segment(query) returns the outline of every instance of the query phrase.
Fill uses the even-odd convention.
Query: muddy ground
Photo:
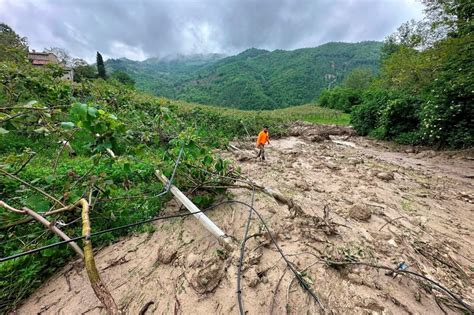
[[[337,268],[324,264],[323,259],[363,261],[394,267],[404,261],[410,271],[418,272],[442,284],[474,306],[473,274],[474,268],[473,231],[474,227],[474,164],[472,151],[438,152],[401,147],[357,137],[348,130],[337,130],[300,124],[294,128],[293,136],[271,141],[265,163],[250,158],[253,154],[253,142],[235,142],[236,150],[221,153],[240,165],[244,176],[287,197],[302,208],[296,213],[266,194],[258,191],[255,196],[255,206],[274,234],[282,250],[295,265],[320,299],[326,314],[454,314],[462,312],[451,299],[425,282],[405,275],[387,276],[385,271],[359,265]],[[99,251],[96,260],[103,279],[122,310],[128,314],[226,314],[238,314],[236,279],[239,251],[228,254],[206,230],[191,217],[156,223],[156,232],[132,236]],[[244,264],[242,288],[244,307],[248,314],[317,314],[323,312],[297,282],[266,233],[260,221],[253,216]],[[19,310],[17,314],[104,314],[104,310],[92,291],[81,263],[77,261],[67,266],[32,295]],[[246,207],[237,204],[222,206],[208,213],[209,217],[229,235],[241,241],[248,214]],[[234,199],[251,202],[251,191],[244,189],[231,189]],[[178,211],[179,204],[170,202],[167,212]]]

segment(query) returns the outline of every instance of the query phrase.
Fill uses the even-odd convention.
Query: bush
[[[352,117],[351,122],[360,135],[370,135],[379,139],[385,139],[408,144],[415,144],[420,142],[420,135],[419,131],[420,119],[420,99],[414,96],[404,94],[397,91],[390,91],[385,89],[373,88],[364,94],[364,99],[361,105],[355,107],[352,113]]]
[[[422,117],[421,130],[424,142],[431,145],[437,145],[450,147],[465,148],[474,146],[474,107],[472,103],[474,87],[474,67],[472,61],[474,57],[474,34],[463,38],[449,39],[437,46],[435,50],[430,52],[430,57],[444,60],[436,77],[427,88],[426,97],[422,107]]]
[[[361,90],[356,89],[339,87],[335,87],[334,89],[328,90],[323,90],[320,96],[318,101],[321,106],[329,108],[343,111],[347,113],[351,112],[352,108],[357,105],[361,103],[362,99],[362,94]]]
[[[381,115],[381,110],[383,109],[389,98],[388,92],[386,90],[378,89],[369,89],[364,95],[362,104],[354,107],[352,111],[351,122],[352,125],[360,135],[367,135],[373,130],[377,128],[379,124],[379,119]]]
[[[419,115],[420,101],[411,96],[400,94],[394,95],[392,94],[385,108],[382,112],[382,115],[380,121],[380,125],[384,130],[383,138],[392,140],[405,133],[410,133],[419,129],[419,122],[420,124]]]

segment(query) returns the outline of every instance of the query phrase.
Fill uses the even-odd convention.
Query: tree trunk
[[[83,225],[82,232],[82,236],[86,237],[83,242],[84,246],[84,261],[87,273],[92,287],[95,294],[105,307],[108,314],[114,315],[121,314],[112,296],[105,285],[100,278],[98,270],[97,270],[93,254],[92,244],[90,239],[90,235],[91,231],[89,217],[89,205],[85,199],[81,199],[79,202],[82,207],[82,221]]]

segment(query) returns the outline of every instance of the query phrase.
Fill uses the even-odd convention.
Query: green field
[[[244,110],[211,106],[177,101],[172,101],[172,104],[177,106],[178,110],[182,112],[186,112],[201,111],[220,116],[224,118],[231,119],[239,118],[245,120],[258,118],[263,120],[267,119],[269,123],[275,121],[281,122],[304,121],[319,124],[346,125],[350,125],[350,114],[347,114],[340,111],[321,107],[315,104],[308,104],[281,109],[269,110]]]
[[[184,121],[191,122],[200,135],[204,136],[209,139],[211,137],[215,139],[211,142],[217,145],[221,144],[222,139],[231,140],[236,137],[249,136],[256,135],[264,125],[269,126],[273,136],[285,136],[288,132],[288,126],[294,121],[305,121],[320,124],[349,125],[350,119],[350,115],[333,109],[323,108],[313,104],[304,105],[282,109],[272,110],[251,111],[218,107],[188,103],[179,101],[170,101],[170,105]]]

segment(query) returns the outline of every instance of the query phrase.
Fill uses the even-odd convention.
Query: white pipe
[[[175,186],[171,184],[170,190],[175,197],[185,206],[204,227],[217,238],[221,244],[229,250],[232,250],[234,245],[231,238],[224,233],[215,223],[211,220],[190,200]],[[166,185],[170,182],[159,170],[155,170],[155,175]]]

